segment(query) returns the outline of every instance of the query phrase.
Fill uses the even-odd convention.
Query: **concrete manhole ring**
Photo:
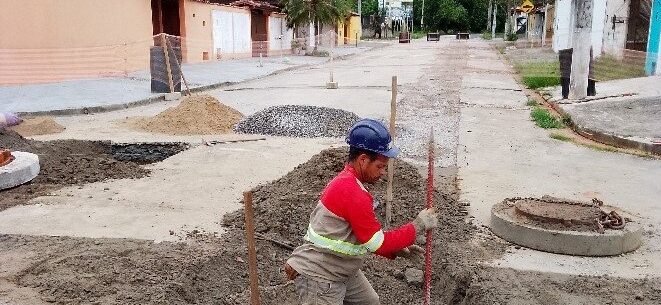
[[[14,151],[10,153],[15,157],[13,161],[1,167],[0,168],[0,190],[14,187],[30,181],[36,177],[40,170],[39,159],[37,155],[31,153]]]
[[[586,256],[606,256],[617,255],[636,250],[642,243],[642,228],[632,216],[609,206],[602,206],[592,203],[573,201],[545,196],[541,198],[509,198],[493,206],[491,214],[491,230],[501,238],[518,245],[542,251],[562,254]],[[609,213],[616,210],[620,214],[624,214],[629,220],[622,229],[607,229],[602,233],[597,232],[594,219],[599,217],[603,211]]]

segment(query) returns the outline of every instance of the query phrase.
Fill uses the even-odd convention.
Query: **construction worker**
[[[383,124],[375,120],[363,119],[356,123],[350,130],[346,140],[350,147],[348,161],[344,168],[325,188],[318,203],[311,214],[308,229],[304,237],[305,243],[295,249],[285,264],[285,269],[288,279],[293,280],[302,304],[379,304],[379,298],[361,270],[366,254],[370,252],[391,259],[421,257],[424,252],[422,247],[414,245],[416,234],[434,228],[438,225],[438,216],[434,208],[422,210],[415,220],[396,229],[384,232],[374,213],[376,203],[365,187],[363,183],[376,183],[386,172],[388,159],[396,157],[399,152],[398,148],[390,146],[391,136]]]

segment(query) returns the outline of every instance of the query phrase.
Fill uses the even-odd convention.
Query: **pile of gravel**
[[[239,133],[272,135],[277,136],[304,137],[344,137],[353,124],[360,119],[355,113],[333,108],[311,106],[289,105],[283,106],[273,106],[258,112],[241,120],[235,127],[235,131]]]

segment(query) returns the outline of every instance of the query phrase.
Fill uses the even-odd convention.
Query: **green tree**
[[[451,30],[466,30],[468,17],[468,13],[464,7],[456,0],[425,0],[424,17],[424,30],[434,30],[447,32]],[[422,15],[422,0],[414,0],[413,4],[414,26],[420,26],[420,23]]]
[[[484,31],[487,26],[489,0],[424,0],[425,4],[424,15],[425,30],[444,31],[469,31],[474,33]],[[498,6],[497,19],[497,29],[504,29],[506,9],[521,0],[492,0]],[[419,28],[422,12],[421,8],[423,0],[414,0],[413,5],[414,23],[414,27]]]
[[[319,24],[334,24],[348,16],[354,6],[354,0],[283,0],[283,11],[286,15],[287,26],[292,28],[298,26],[306,26],[311,23],[314,24],[315,32],[318,36]],[[318,39],[315,39],[315,50],[317,49]]]
[[[363,16],[367,16],[376,15],[378,12],[378,0],[363,0],[362,3],[362,12],[361,12]]]

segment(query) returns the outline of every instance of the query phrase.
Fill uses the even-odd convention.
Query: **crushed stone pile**
[[[60,133],[64,131],[65,127],[57,123],[53,118],[49,117],[35,117],[23,119],[23,122],[15,126],[9,128],[22,136],[30,136],[51,134]]]
[[[214,97],[207,95],[191,95],[182,99],[181,103],[177,106],[166,110],[153,117],[147,118],[135,118],[129,119],[128,123],[138,129],[156,133],[161,133],[177,135],[212,134],[227,133],[232,132],[233,128],[244,116],[238,111],[221,103]]]
[[[12,151],[24,151],[39,155],[41,169],[39,175],[29,183],[15,188],[4,190],[0,196],[0,210],[19,204],[24,204],[30,199],[44,195],[62,186],[96,182],[108,179],[139,178],[147,175],[150,171],[133,162],[120,162],[113,157],[110,150],[110,143],[89,141],[73,140],[39,141],[27,139],[12,130],[0,129],[0,148],[6,148]]]
[[[277,136],[300,137],[344,137],[353,124],[360,119],[356,114],[344,110],[325,107],[294,105],[283,105],[270,107],[245,118],[236,125],[235,131],[239,133],[271,135]]]

